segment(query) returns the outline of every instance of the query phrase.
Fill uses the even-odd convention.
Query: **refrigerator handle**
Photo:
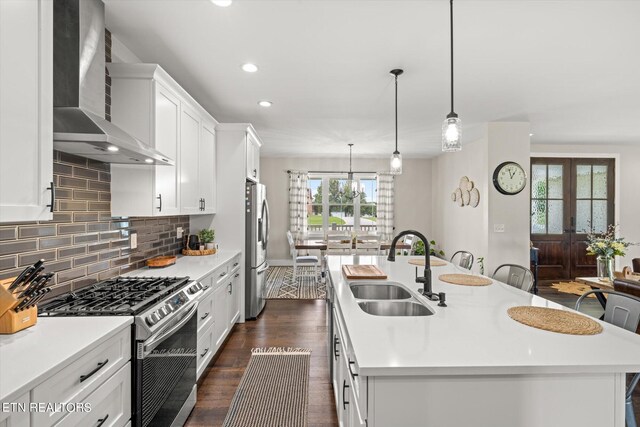
[[[267,247],[269,238],[270,225],[269,210],[267,201],[266,198],[263,202],[263,219],[265,228],[264,231],[262,238],[263,243],[263,247],[266,251]]]

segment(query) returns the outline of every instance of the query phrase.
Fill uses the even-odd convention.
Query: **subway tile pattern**
[[[52,281],[55,285],[53,296],[71,290],[77,290],[95,283],[145,266],[146,260],[155,256],[178,254],[182,248],[182,240],[174,238],[176,227],[182,227],[187,235],[189,230],[189,216],[150,218],[133,217],[129,218],[110,217],[110,165],[69,154],[55,151],[54,156],[54,181],[56,185],[56,202],[53,221],[47,221],[10,224],[0,223],[0,279],[16,276],[26,266],[44,258],[47,271],[56,273]],[[130,233],[138,233],[138,249],[130,249]]]

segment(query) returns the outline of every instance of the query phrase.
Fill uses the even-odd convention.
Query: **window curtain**
[[[304,234],[307,229],[307,191],[308,173],[303,171],[289,171],[289,208],[290,230],[293,235],[298,236]]]
[[[378,176],[377,207],[377,221],[378,231],[381,236],[382,240],[390,240],[393,238],[394,230],[394,176],[387,172],[380,172]]]

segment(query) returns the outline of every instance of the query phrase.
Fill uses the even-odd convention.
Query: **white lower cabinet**
[[[128,363],[112,376],[101,386],[85,399],[84,404],[87,405],[88,411],[79,411],[73,412],[63,418],[60,422],[56,424],[56,427],[86,426],[119,427],[123,426],[129,421],[131,410],[131,364]]]
[[[197,378],[199,379],[212,359],[220,348],[232,329],[234,324],[239,320],[240,310],[240,291],[243,284],[239,265],[241,257],[237,256],[219,267],[200,281],[205,288],[205,292],[200,296],[198,309],[197,364]]]
[[[10,402],[5,402],[13,405],[9,412],[0,411],[0,427],[28,427],[30,424],[30,418],[28,410],[29,398],[29,394],[25,392],[25,394],[16,399],[14,399]]]

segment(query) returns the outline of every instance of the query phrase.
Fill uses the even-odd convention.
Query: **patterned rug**
[[[552,284],[550,287],[555,289],[559,292],[572,294],[580,296],[586,292],[592,290],[590,286],[580,283],[571,281],[573,282],[561,282]],[[586,297],[589,298],[595,298],[595,295],[591,294]]]
[[[293,281],[293,267],[269,267],[266,279],[266,299],[325,299],[326,295],[326,285],[320,282],[320,277],[313,277],[309,275],[302,276],[298,273],[295,284]],[[298,267],[298,272],[305,268],[311,267]]]

